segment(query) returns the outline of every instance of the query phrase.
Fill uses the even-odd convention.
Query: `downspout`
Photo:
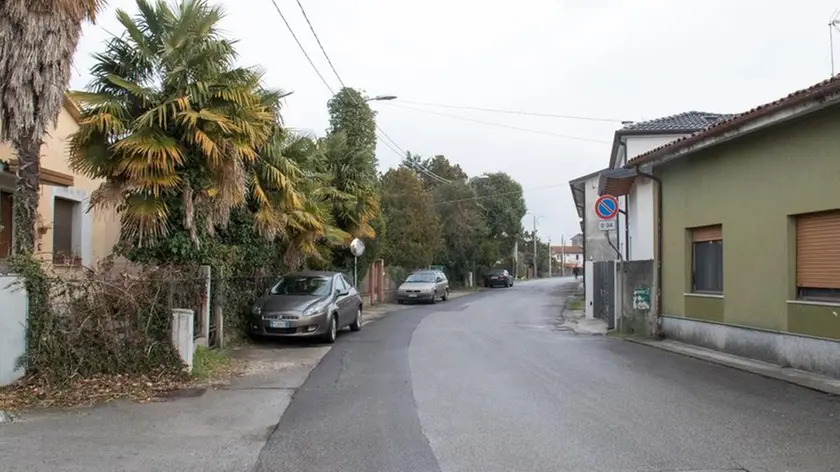
[[[661,179],[652,174],[641,171],[637,165],[635,168],[637,175],[648,178],[656,182],[657,194],[657,201],[656,230],[657,236],[655,264],[656,262],[656,286],[657,290],[656,295],[656,322],[653,331],[654,336],[661,338],[662,336],[661,328],[662,324],[662,287],[663,281],[662,272],[662,242],[663,226],[662,222],[663,216],[663,200],[662,183]]]
[[[625,243],[625,260],[630,261],[629,219],[629,213],[630,193],[628,192],[624,199],[625,201],[625,216],[624,221]],[[626,160],[629,160],[627,153],[626,141],[622,139],[618,145],[624,149],[624,155]],[[619,242],[620,245],[620,239]]]

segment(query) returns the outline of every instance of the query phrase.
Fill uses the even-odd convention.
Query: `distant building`
[[[551,246],[552,256],[559,266],[569,269],[576,267],[581,268],[583,267],[583,248],[578,246]]]

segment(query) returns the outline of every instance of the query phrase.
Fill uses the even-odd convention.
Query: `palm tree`
[[[197,245],[200,228],[212,233],[214,227],[225,225],[231,209],[256,200],[259,209],[258,228],[269,237],[274,237],[286,222],[271,206],[282,199],[283,210],[301,210],[303,202],[294,187],[299,169],[271,153],[282,140],[280,114],[282,91],[263,89],[260,70],[236,67],[234,42],[222,36],[217,27],[225,12],[203,0],[186,0],[173,7],[162,1],[152,4],[145,0],[137,0],[139,13],[134,19],[121,10],[116,15],[126,31],[122,36],[112,38],[92,69],[94,78],[87,91],[72,94],[82,107],[80,130],[71,139],[71,166],[78,172],[106,181],[92,197],[92,205],[115,206],[122,214],[122,241],[139,246],[148,245],[169,234],[171,221],[180,219]],[[269,198],[265,189],[281,191],[283,199]],[[173,218],[173,208],[183,208],[183,215]]]
[[[101,0],[55,0],[51,1],[5,0],[0,3],[0,123],[0,139],[11,142],[19,162],[13,206],[13,216],[15,223],[14,252],[31,254],[34,250],[40,173],[40,151],[45,131],[55,125],[64,97],[64,92],[69,81],[71,62],[75,52],[84,20],[94,21],[96,14],[105,2]]]
[[[353,237],[369,239],[375,237],[375,232],[371,225],[372,221],[379,215],[380,205],[377,185],[378,181],[374,166],[370,165],[370,155],[363,149],[349,145],[344,132],[333,132],[318,142],[316,167],[329,177],[329,185],[350,198],[340,198],[332,200],[333,212],[337,225]]]

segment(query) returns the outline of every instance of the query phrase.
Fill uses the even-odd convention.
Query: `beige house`
[[[41,178],[39,210],[40,220],[37,224],[36,254],[44,260],[60,265],[94,265],[97,261],[110,254],[119,237],[120,227],[118,217],[114,211],[89,210],[88,206],[90,194],[99,187],[101,181],[75,174],[69,168],[68,155],[69,151],[68,137],[78,129],[79,109],[66,97],[56,125],[45,137],[41,153]],[[17,158],[9,143],[0,143],[0,162],[4,163],[0,175],[0,258],[8,257],[11,253],[13,238],[12,198],[15,186],[15,173],[17,166]]]

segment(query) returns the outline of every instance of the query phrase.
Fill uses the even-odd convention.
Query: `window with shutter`
[[[723,292],[723,242],[721,224],[690,229],[692,249],[691,253],[692,261],[692,292],[701,293],[713,293],[718,294]]]
[[[840,210],[798,215],[796,219],[796,280],[798,295],[800,299],[836,301],[840,300]]]

